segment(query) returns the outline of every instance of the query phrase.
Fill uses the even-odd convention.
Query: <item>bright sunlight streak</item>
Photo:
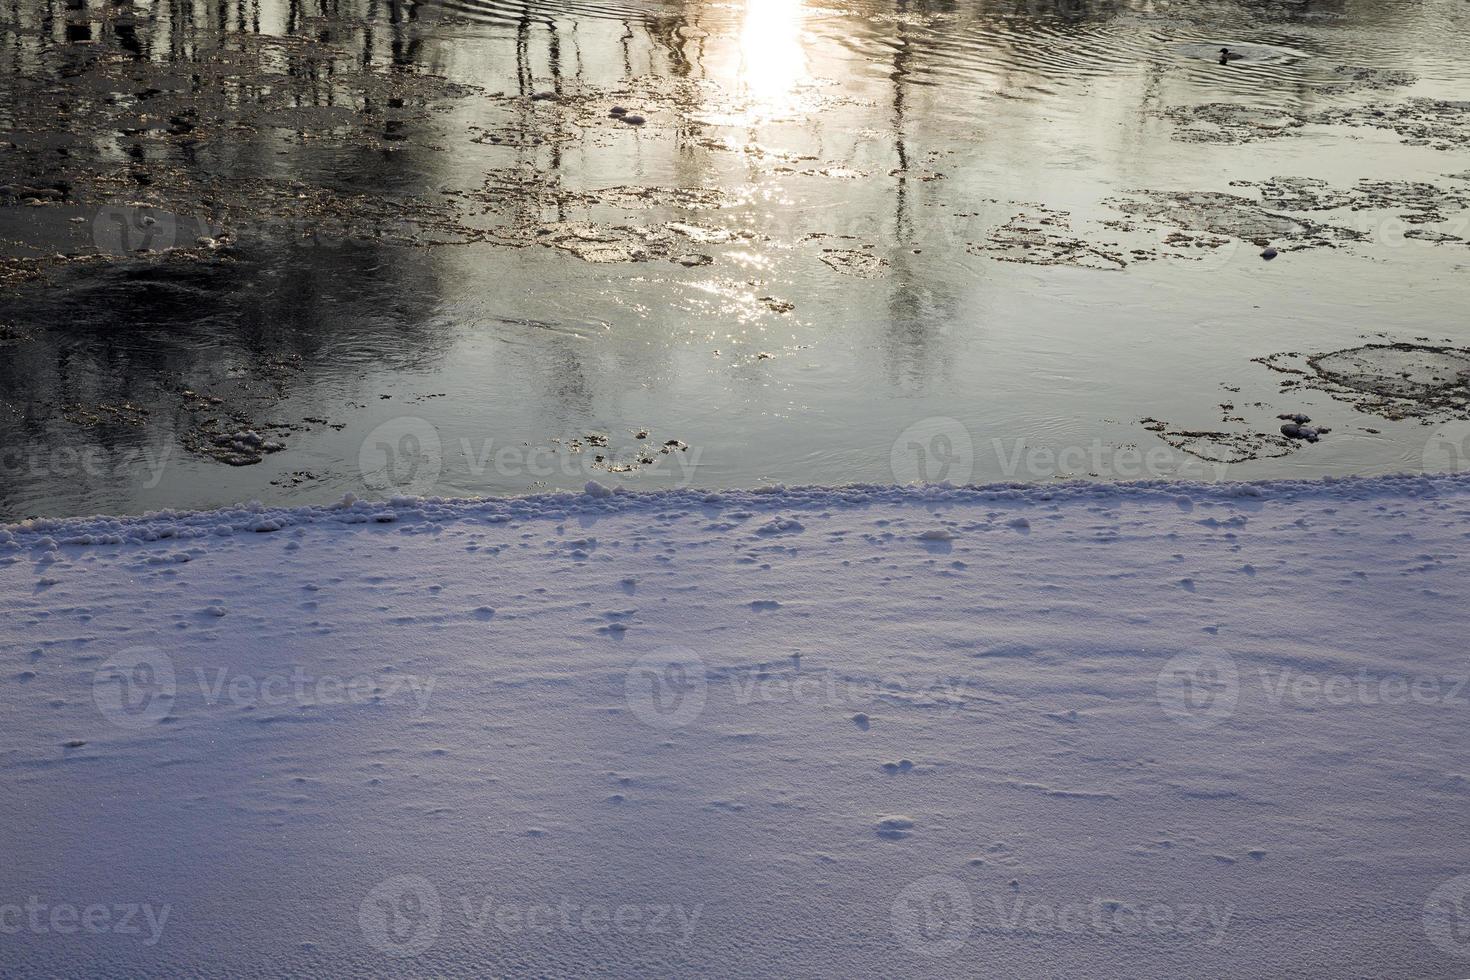
[[[804,13],[802,0],[747,0],[740,38],[740,63],[739,78],[740,92],[750,100],[749,112],[755,116],[779,115],[791,110],[796,87],[808,77],[805,52],[802,43]]]

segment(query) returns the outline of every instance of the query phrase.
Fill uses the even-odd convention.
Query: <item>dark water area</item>
[[[1463,316],[1470,229],[1470,12],[1459,0],[1276,3],[1192,2],[825,3],[773,0],[708,3],[257,3],[8,3],[0,17],[0,520],[262,501],[310,504],[357,496],[502,494],[603,482],[641,489],[919,480],[1250,479],[1457,469],[1470,463],[1470,327]],[[1424,381],[1408,394],[1392,383],[1409,371]],[[1302,414],[1314,437],[1284,433]]]

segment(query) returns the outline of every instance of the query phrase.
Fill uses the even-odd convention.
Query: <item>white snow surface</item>
[[[30,522],[0,529],[0,976],[167,975],[495,976],[1456,977],[1469,975],[1470,807],[1469,479],[1405,477],[1301,483],[795,488],[742,492],[588,493],[477,501],[421,500]]]

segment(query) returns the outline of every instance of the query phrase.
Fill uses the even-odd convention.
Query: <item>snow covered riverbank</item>
[[[39,522],[1,529],[0,974],[92,973],[579,974],[1106,976],[1252,975],[1453,977],[1470,974],[1470,842],[1466,842],[1470,480],[1423,477],[1263,485],[781,489],[763,492],[568,495]]]

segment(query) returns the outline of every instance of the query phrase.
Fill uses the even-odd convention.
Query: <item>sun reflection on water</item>
[[[804,0],[746,0],[740,36],[739,92],[748,101],[746,111],[751,120],[787,115],[797,108],[798,89],[808,79],[806,54],[803,45]]]

